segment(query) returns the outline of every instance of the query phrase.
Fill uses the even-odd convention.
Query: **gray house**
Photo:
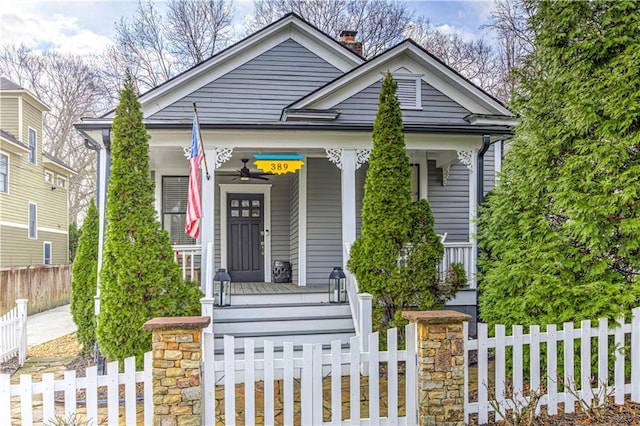
[[[410,40],[405,41],[368,61],[346,45],[358,47],[351,39],[336,41],[292,13],[139,97],[150,139],[150,162],[156,185],[156,210],[176,246],[180,262],[201,267],[203,283],[211,280],[215,269],[227,267],[234,282],[272,282],[274,261],[290,262],[292,285],[304,287],[326,284],[333,266],[345,266],[348,249],[360,231],[360,212],[372,131],[383,75],[390,71],[398,83],[408,154],[412,163],[414,198],[427,198],[434,212],[436,231],[443,236],[446,252],[444,262],[463,261],[470,277],[469,286],[451,304],[472,314],[476,309],[474,220],[479,192],[490,190],[500,165],[502,140],[511,133],[515,120],[511,113],[499,102]],[[200,236],[197,241],[183,234],[189,163],[185,153],[190,146],[195,102],[211,178],[202,178],[203,215]],[[100,184],[102,213],[109,156],[109,131],[114,114],[84,120],[76,126],[100,151]],[[278,163],[259,171],[256,160],[260,156],[300,156],[303,166],[293,173],[270,174]]]

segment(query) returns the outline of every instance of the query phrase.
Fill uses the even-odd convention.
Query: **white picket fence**
[[[66,371],[63,379],[56,380],[53,373],[43,373],[41,381],[34,382],[31,375],[21,375],[19,384],[11,384],[11,376],[7,374],[0,374],[0,425],[18,424],[29,426],[35,424],[46,424],[57,419],[70,419],[72,415],[83,424],[100,424],[115,425],[122,424],[131,425],[140,424],[151,425],[153,420],[152,387],[152,351],[144,355],[144,371],[136,372],[135,356],[124,360],[124,373],[118,372],[118,361],[107,364],[107,375],[97,376],[97,366],[87,367],[85,377],[76,377],[76,370]],[[138,383],[144,383],[143,400],[137,400],[136,389]],[[80,390],[84,390],[84,399],[79,401],[76,394]],[[19,412],[19,418],[12,418],[12,409]],[[139,416],[137,412],[139,403],[144,405]],[[99,399],[99,389],[102,395],[106,393],[106,399]],[[58,400],[56,392],[63,393]],[[123,394],[120,387],[124,388]]]
[[[545,331],[541,331],[539,326],[529,326],[529,334],[523,334],[523,326],[513,326],[511,335],[506,335],[505,325],[495,325],[495,337],[489,337],[487,324],[478,324],[478,339],[467,340],[468,327],[465,323],[465,353],[468,359],[470,352],[477,351],[477,398],[469,402],[469,368],[465,372],[465,422],[471,414],[477,413],[479,424],[487,423],[490,412],[495,412],[490,400],[504,413],[507,408],[526,405],[530,394],[526,389],[536,391],[545,390],[536,409],[546,405],[548,414],[553,415],[558,414],[558,404],[563,404],[565,413],[573,413],[577,397],[589,405],[599,394],[612,395],[616,404],[624,404],[625,395],[630,395],[632,401],[640,403],[640,307],[633,310],[631,323],[625,323],[624,317],[611,326],[606,319],[599,319],[595,328],[589,320],[582,321],[579,328],[574,328],[573,323],[564,323],[562,330],[558,330],[556,325],[548,325]],[[524,359],[525,347],[529,348],[529,380],[525,385]],[[506,364],[507,347],[512,353],[512,374],[506,375]],[[495,356],[495,374],[489,375],[489,354]],[[597,375],[592,374],[592,357],[596,359]],[[631,377],[625,377],[625,364],[631,366]],[[620,349],[630,344],[629,357],[625,358],[625,351]],[[505,394],[506,382],[511,384],[512,392]],[[609,357],[614,357],[613,370],[609,365]],[[546,357],[546,366],[541,363],[542,357]],[[562,377],[558,375],[559,370],[563,372]],[[576,378],[574,371],[580,371]]]
[[[27,342],[26,337],[27,313],[27,299],[17,299],[15,307],[0,318],[0,363],[6,361],[17,354],[21,366],[26,359]]]
[[[236,354],[234,337],[224,336],[224,360],[215,361],[213,356],[204,356],[204,424],[213,424],[222,411],[235,414],[230,416],[224,416],[224,425],[236,425],[235,413],[242,411],[245,424],[256,424],[256,404],[263,409],[265,426],[274,424],[276,415],[276,392],[281,399],[278,422],[287,425],[297,423],[305,425],[337,424],[352,425],[414,425],[417,420],[417,392],[416,371],[417,365],[415,324],[410,324],[405,329],[407,346],[406,350],[397,350],[397,329],[388,329],[387,338],[388,351],[378,351],[378,332],[367,335],[369,352],[361,352],[359,337],[351,337],[348,350],[342,349],[339,341],[332,342],[330,351],[324,351],[320,344],[304,344],[301,351],[295,351],[292,343],[285,343],[281,352],[274,352],[273,342],[265,341],[263,354],[255,353],[253,340],[245,340],[243,354]],[[368,383],[365,392],[369,404],[368,413],[361,412],[361,380],[365,376]],[[205,333],[203,339],[204,351],[213,353],[213,334]],[[386,392],[380,392],[380,378],[381,370],[387,378]],[[244,390],[244,400],[236,406],[236,391],[239,387]],[[258,385],[263,391],[263,401],[256,401],[256,389]],[[349,402],[349,415],[343,417],[343,404]],[[216,414],[215,399],[224,401]],[[399,400],[403,398],[404,413],[399,414]],[[405,378],[405,386],[399,386],[399,377],[403,373]],[[382,416],[380,410],[382,404],[387,406],[386,415]],[[343,386],[342,376],[349,376],[349,384]],[[299,394],[299,406],[295,400],[295,394]],[[347,402],[342,397],[349,394]]]

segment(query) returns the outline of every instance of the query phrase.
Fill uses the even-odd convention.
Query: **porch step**
[[[213,309],[213,321],[214,325],[221,322],[233,320],[256,321],[260,321],[273,319],[300,318],[316,318],[330,316],[351,316],[350,305],[348,304],[314,303],[277,303],[272,304],[250,305],[234,305],[226,307],[217,307]]]
[[[294,323],[296,332],[304,332],[317,330],[321,322],[321,328],[327,329],[336,329],[353,328],[353,321],[351,315],[324,315],[310,318],[309,316],[299,317],[264,318],[258,319],[251,324],[255,326],[266,333],[275,333],[283,330],[289,333],[292,331],[292,322]],[[247,319],[225,319],[214,322],[214,329],[216,333],[233,335],[237,336],[245,331],[247,327]]]
[[[328,293],[320,289],[317,291],[308,291],[296,293],[284,293],[278,292],[268,293],[236,294],[232,294],[231,299],[231,303],[234,305],[263,305],[267,304],[271,305],[295,303],[328,303]]]
[[[307,343],[322,344],[324,348],[329,348],[332,341],[339,340],[342,346],[348,345],[349,339],[355,335],[354,328],[348,328],[344,329],[329,329],[300,332],[293,334],[285,332],[277,332],[273,333],[265,332],[253,332],[239,333],[235,334],[235,353],[241,353],[244,349],[245,339],[249,339],[254,340],[254,345],[256,352],[264,352],[264,340],[273,341],[275,350],[281,351],[284,342],[289,342],[293,343],[295,349],[300,349],[301,346]],[[224,350],[223,335],[214,333],[214,342],[215,354],[222,354]]]

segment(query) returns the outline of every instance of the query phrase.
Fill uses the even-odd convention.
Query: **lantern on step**
[[[216,273],[214,277],[214,287],[217,291],[215,298],[215,306],[231,306],[231,277],[224,268],[220,268]]]
[[[344,272],[341,267],[335,266],[329,277],[329,303],[343,303],[347,301],[346,276]]]

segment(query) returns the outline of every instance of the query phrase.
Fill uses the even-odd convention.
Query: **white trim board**
[[[220,264],[222,268],[227,268],[227,246],[228,242],[227,229],[227,216],[226,212],[227,194],[230,193],[264,194],[264,228],[265,232],[264,239],[264,282],[271,282],[271,190],[272,184],[220,184],[220,204],[218,209],[220,217]]]

